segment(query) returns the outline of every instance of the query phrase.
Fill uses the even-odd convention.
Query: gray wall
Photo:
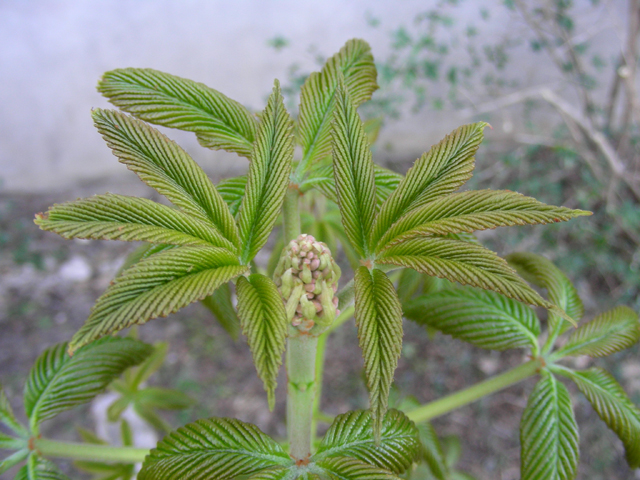
[[[299,61],[304,70],[313,68],[313,56],[307,49],[310,44],[320,45],[322,53],[332,54],[349,38],[362,37],[368,40],[377,56],[381,59],[389,53],[389,32],[399,24],[410,24],[414,14],[438,2],[406,0],[326,0],[321,2],[294,0],[177,1],[173,0],[52,1],[40,0],[3,0],[0,4],[0,185],[0,192],[16,192],[61,190],[78,183],[107,178],[119,178],[127,172],[112,156],[93,127],[89,114],[91,108],[109,106],[94,90],[97,80],[103,72],[114,68],[131,66],[155,68],[206,83],[255,110],[261,109],[275,77],[284,78],[286,67]],[[383,142],[392,143],[397,154],[426,148],[460,120],[450,114],[424,114],[417,118],[389,124],[383,135]],[[167,132],[214,174],[236,174],[246,167],[246,162],[235,155],[201,149],[192,135],[172,130]],[[490,35],[503,35],[519,26],[511,24],[504,9],[496,9],[489,28]],[[521,61],[524,84],[544,80],[543,69],[523,56]],[[266,40],[281,34],[291,41],[291,46],[279,52],[267,46]],[[495,6],[501,0],[467,1],[471,8],[467,12],[471,20],[480,5]],[[365,20],[365,11],[383,20],[382,26],[374,30]],[[118,190],[118,180],[114,180],[112,190]]]

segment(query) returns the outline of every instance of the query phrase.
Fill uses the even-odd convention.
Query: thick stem
[[[290,184],[284,199],[283,208],[284,230],[284,244],[287,245],[287,243],[296,238],[301,234],[301,230],[299,204],[300,192],[297,185]]]
[[[141,463],[149,453],[149,449],[129,447],[118,447],[107,445],[66,442],[41,438],[39,439],[34,439],[33,444],[35,450],[45,457],[66,458],[81,460],[134,463]]]
[[[479,383],[475,385],[419,407],[411,411],[407,412],[407,416],[416,423],[428,421],[439,416],[443,415],[493,393],[497,392],[536,374],[544,364],[543,358],[535,358],[504,373]]]
[[[290,456],[297,461],[306,461],[311,453],[311,442],[314,400],[316,395],[316,355],[318,338],[310,335],[289,336],[287,352],[288,395],[287,400],[287,429],[290,446]]]

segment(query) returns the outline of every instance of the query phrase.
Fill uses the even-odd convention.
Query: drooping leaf
[[[211,311],[220,324],[234,340],[237,340],[240,332],[240,323],[233,305],[231,297],[231,290],[228,283],[221,286],[211,295],[202,300],[202,304]]]
[[[29,456],[30,450],[27,448],[25,448],[14,452],[7,457],[0,461],[0,474],[4,473],[11,468],[25,460]]]
[[[489,229],[504,226],[549,223],[569,220],[577,216],[589,215],[589,212],[547,205],[536,200],[511,191],[491,190],[481,190],[456,193],[437,198],[428,203],[413,209],[399,219],[382,236],[375,251],[380,252],[386,245],[398,243],[406,239],[421,236],[443,235]]]
[[[613,376],[601,368],[595,367],[588,370],[580,371],[571,371],[565,368],[560,372],[572,379],[600,417],[616,434],[623,442],[625,449],[627,462],[632,469],[640,468],[640,411],[637,406],[633,404],[623,389]]]
[[[316,465],[322,469],[328,480],[401,480],[401,478],[389,471],[380,467],[366,463],[355,458],[343,457],[327,458],[320,461]]]
[[[506,256],[506,261],[526,280],[537,286],[547,290],[549,301],[563,310],[572,318],[579,320],[584,313],[584,308],[581,300],[578,295],[577,291],[569,279],[551,262],[542,256],[526,252],[517,252]],[[557,314],[550,312],[549,319],[550,328],[561,333],[567,330],[571,326]]]
[[[209,148],[226,150],[251,159],[251,145],[257,135],[257,121],[246,108],[217,91],[203,84],[151,69],[141,69],[127,68],[115,70],[105,73],[98,85],[98,89],[111,103],[143,120],[159,125],[194,132],[201,145]]]
[[[355,318],[358,331],[359,344],[363,354],[365,372],[369,394],[373,430],[376,437],[381,434],[384,416],[387,409],[389,391],[402,347],[402,309],[393,285],[384,272],[376,268],[371,272],[365,267],[359,267],[355,272]]]
[[[236,257],[227,250],[215,247],[195,247],[186,246],[164,251],[141,261],[128,269],[120,275],[97,301],[84,325],[74,336],[69,347],[71,352],[100,337],[123,329],[135,324],[142,324],[151,319],[170,314],[191,303],[200,300],[213,293],[218,287],[246,271],[247,267],[239,266]]]
[[[200,166],[178,145],[156,130],[143,122],[117,112],[97,109],[93,113],[94,123],[117,158],[131,170],[138,175],[140,179],[163,195],[188,215],[211,223],[234,245],[239,246],[238,231],[233,217],[224,201]]]
[[[231,214],[235,217],[238,212],[246,190],[247,180],[246,174],[241,176],[224,179],[217,184],[216,188],[224,201],[228,206]]]
[[[366,258],[369,253],[367,238],[375,219],[376,209],[374,170],[370,151],[361,121],[341,80],[336,90],[336,102],[332,134],[333,161],[334,175],[337,196],[345,232],[351,243],[361,257]]]
[[[273,440],[253,425],[234,419],[212,418],[198,420],[183,427],[166,436],[146,458],[138,478],[142,480],[173,480],[177,479],[202,480],[214,479],[219,480],[234,479],[241,476],[248,476],[268,468],[288,467],[294,463],[288,454]]]
[[[474,166],[474,155],[483,138],[483,130],[487,124],[483,122],[461,126],[419,158],[383,204],[370,235],[370,246],[376,246],[379,240],[397,220],[410,211],[419,207],[439,197],[453,192],[465,183],[471,177]]]
[[[32,453],[29,458],[26,465],[21,468],[14,479],[15,480],[70,480],[68,476],[63,473],[54,463],[38,456]]]
[[[131,241],[144,241],[159,244],[186,245],[211,245],[235,251],[235,246],[228,240],[210,223],[189,216],[179,211],[147,199],[111,194],[106,194],[55,205],[44,214],[36,215],[35,223],[43,230],[52,231],[66,238],[101,239]]]
[[[620,306],[599,315],[589,322],[581,326],[571,334],[566,344],[558,351],[557,355],[588,355],[592,357],[599,357],[606,356],[627,348],[637,343],[640,338],[640,323],[637,314],[629,307]]]
[[[454,288],[440,291],[418,297],[404,306],[404,316],[422,325],[431,327],[485,349],[502,350],[521,347],[537,348],[537,338],[540,333],[540,324],[535,312],[528,306],[499,294],[489,291],[484,291],[468,288]]]
[[[288,187],[293,155],[292,121],[285,108],[277,79],[273,91],[269,99],[268,104],[262,115],[262,120],[254,146],[247,181],[246,190],[238,215],[238,223],[242,245],[242,263],[248,263],[265,243],[279,213]]]
[[[381,128],[383,124],[383,117],[376,117],[368,119],[364,123],[364,129],[367,136],[368,144],[373,145],[377,141],[379,134]]]
[[[418,237],[387,247],[375,261],[379,264],[389,264],[411,268],[426,274],[442,278],[465,285],[469,285],[497,292],[524,303],[543,307],[566,316],[558,307],[546,301],[524,282],[506,262],[492,251],[479,245],[463,241],[437,237]]]
[[[251,274],[248,279],[244,277],[239,278],[236,286],[238,298],[238,315],[241,321],[242,330],[247,338],[259,376],[263,381],[264,387],[268,394],[269,408],[273,410],[275,403],[275,389],[277,385],[276,381],[286,344],[287,324],[287,318],[282,298],[274,282],[269,278],[260,274]]]
[[[191,397],[180,391],[171,389],[156,387],[147,387],[137,392],[135,402],[142,408],[156,408],[170,410],[181,410],[192,406],[195,402]]]
[[[318,461],[329,458],[340,457],[352,457],[371,465],[397,473],[401,473],[408,469],[420,453],[420,442],[415,424],[398,410],[390,409],[383,418],[378,445],[372,432],[374,419],[370,411],[360,410],[353,411],[338,415],[325,435],[316,453],[312,459]]]
[[[0,424],[4,425],[20,437],[24,437],[28,436],[28,430],[16,419],[8,399],[0,383]]]
[[[432,474],[438,480],[449,480],[450,473],[448,464],[444,453],[436,432],[431,423],[423,423],[417,426],[422,449],[421,450],[422,455]]]
[[[310,75],[303,86],[301,92],[301,101],[297,129],[297,138],[303,149],[303,157],[298,168],[298,172],[305,172],[310,165],[326,156],[331,154],[331,123],[333,119],[335,103],[334,95],[340,75],[344,78],[345,85],[350,94],[352,103],[356,108],[371,97],[372,93],[378,88],[376,81],[377,73],[369,45],[365,41],[358,39],[353,39],[346,42],[339,52],[330,58],[320,72],[315,72]]]
[[[405,310],[404,305],[417,293],[424,276],[424,275],[412,269],[407,268],[401,270],[397,291],[399,299],[403,305],[403,311]]]
[[[166,342],[158,342],[153,345],[153,351],[142,364],[136,367],[127,371],[127,383],[132,389],[136,389],[161,367],[164,362],[168,350],[169,344]]]
[[[572,480],[576,477],[579,451],[578,431],[574,416],[570,397],[566,387],[544,369],[541,377],[530,396],[521,421],[521,480]]]
[[[67,343],[60,343],[46,350],[39,356],[31,370],[25,388],[24,399],[25,411],[30,420],[31,429],[37,432],[37,427],[41,422],[75,406],[88,402],[107,387],[112,380],[116,378],[127,368],[141,363],[153,350],[152,346],[127,338],[105,338],[79,349],[72,358],[67,354]]]
[[[315,167],[300,185],[300,189],[303,193],[313,188],[319,190],[329,199],[337,203],[337,198],[334,175],[334,169],[332,164]],[[374,164],[374,179],[376,187],[375,191],[376,197],[376,204],[380,206],[397,186],[403,177],[400,174]]]

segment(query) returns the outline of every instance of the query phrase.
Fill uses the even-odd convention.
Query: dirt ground
[[[30,367],[42,350],[56,343],[68,340],[83,323],[95,299],[102,293],[133,246],[127,243],[92,241],[67,241],[54,234],[39,231],[32,221],[34,213],[45,210],[52,203],[66,199],[55,195],[0,197],[0,379],[18,415],[22,418],[21,392]],[[195,407],[165,417],[176,427],[201,417],[228,416],[254,423],[269,434],[284,438],[284,375],[280,378],[275,412],[269,413],[261,383],[257,378],[244,338],[234,342],[202,306],[193,305],[168,318],[154,320],[139,329],[140,338],[149,342],[164,340],[171,342],[166,364],[150,381],[155,384],[183,390],[198,401]],[[434,424],[441,435],[457,435],[463,444],[459,468],[483,480],[514,480],[519,478],[519,420],[534,380],[527,381],[435,420]],[[441,335],[429,340],[425,331],[406,321],[404,347],[395,383],[402,394],[415,396],[420,402],[426,402],[471,385],[491,375],[516,365],[524,359],[521,350],[499,353],[485,351]],[[329,339],[322,405],[327,414],[337,414],[355,408],[367,408],[367,396],[361,373],[362,363],[354,325],[352,320]],[[576,416],[580,427],[581,460],[578,478],[592,480],[627,480],[640,477],[626,467],[622,445],[598,418],[585,399],[568,385],[574,395]],[[606,366],[626,387],[636,403],[640,402],[640,365],[637,347],[594,364]],[[78,441],[75,424],[93,427],[87,406],[58,417],[45,425],[44,436]],[[73,479],[85,478],[66,462],[59,462]],[[0,477],[4,480],[12,478],[14,470]]]

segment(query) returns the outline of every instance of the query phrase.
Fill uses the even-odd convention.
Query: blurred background
[[[481,241],[501,254],[522,250],[537,252],[554,261],[575,282],[587,309],[587,318],[621,303],[640,310],[640,95],[637,71],[640,4],[637,0],[364,0],[314,2],[286,0],[186,1],[153,0],[81,2],[66,0],[1,0],[0,11],[0,378],[12,401],[17,399],[32,361],[45,347],[68,339],[84,321],[93,302],[107,286],[133,246],[114,242],[69,241],[38,231],[32,217],[52,204],[108,191],[157,198],[115,159],[91,124],[90,109],[109,105],[94,89],[103,72],[119,67],[148,67],[202,82],[254,110],[261,110],[275,78],[281,80],[291,113],[296,114],[299,86],[351,37],[369,41],[378,67],[379,92],[359,111],[364,118],[384,118],[373,156],[377,163],[404,174],[416,157],[458,125],[481,119],[492,123],[479,154],[471,188],[507,188],[546,202],[594,211],[594,216],[563,224],[482,232]],[[253,422],[269,432],[284,435],[281,387],[275,416],[269,414],[244,341],[234,342],[199,304],[139,329],[141,337],[147,341],[171,340],[165,364],[153,381],[188,392],[198,404],[169,418],[175,426],[201,416],[226,415]],[[518,422],[530,383],[522,385],[436,421],[440,432],[462,438],[461,466],[480,479],[518,479]],[[415,325],[409,325],[396,384],[423,402],[468,385],[520,361],[519,353],[497,354],[481,351],[444,337],[433,343]],[[331,414],[367,405],[354,328],[351,324],[329,347],[325,405]],[[576,397],[583,449],[580,479],[629,479],[632,475],[622,461],[622,447],[581,397]],[[186,149],[215,180],[244,173],[248,163],[237,155],[203,149],[191,133],[162,130]],[[607,366],[624,383],[635,402],[640,403],[640,363],[637,349],[611,357]],[[58,435],[74,438],[73,424],[62,422],[49,428]]]

